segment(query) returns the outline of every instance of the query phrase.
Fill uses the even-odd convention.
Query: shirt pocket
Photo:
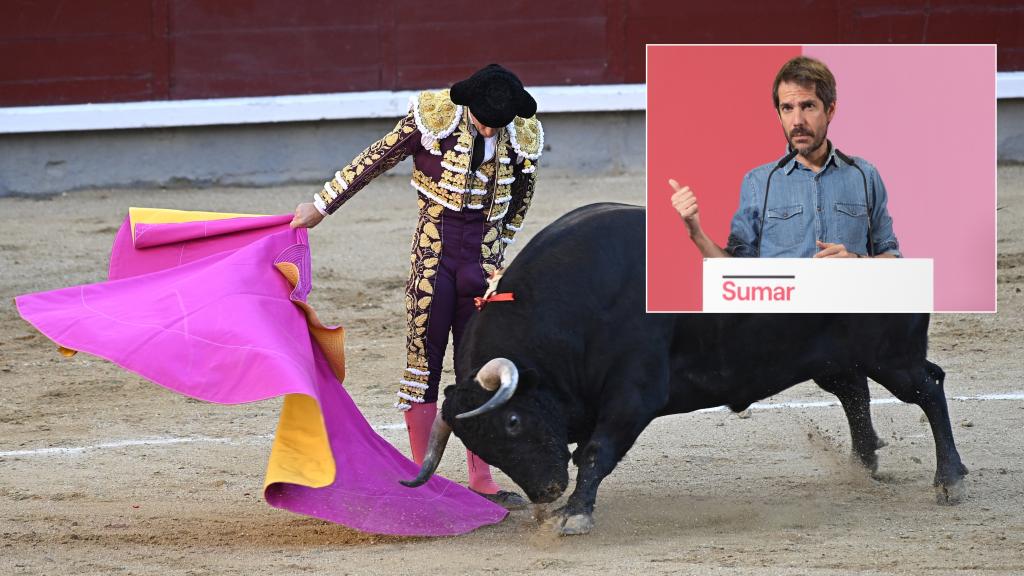
[[[863,254],[867,253],[867,230],[868,216],[866,204],[836,202],[835,207],[835,231],[838,242],[842,243],[847,250]]]
[[[803,205],[792,205],[783,207],[769,208],[766,213],[767,217],[762,244],[784,248],[793,247],[801,242],[805,234],[802,215],[803,211]]]

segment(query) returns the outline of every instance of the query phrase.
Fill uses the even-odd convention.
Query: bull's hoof
[[[880,438],[876,438],[876,449],[880,449],[887,446],[888,442]]]
[[[861,461],[861,465],[868,471],[870,476],[873,478],[877,476],[879,466],[877,457],[870,462]]]
[[[572,516],[558,515],[547,521],[552,530],[560,536],[577,535],[581,535],[589,533],[595,524],[591,514],[577,514]]]
[[[872,453],[864,455],[863,454],[851,453],[850,458],[851,464],[855,466],[860,466],[866,469],[873,478],[877,474],[879,465],[877,455],[872,452]]]
[[[942,483],[935,485],[936,501],[938,505],[954,505],[963,501],[966,497],[966,487],[963,479],[958,479],[952,482]]]

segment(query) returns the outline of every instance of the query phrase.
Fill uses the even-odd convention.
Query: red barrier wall
[[[999,70],[1024,70],[1024,7],[1013,1],[894,0],[814,2],[799,9],[750,0],[717,3],[626,0],[480,3],[473,0],[365,2],[256,0],[92,0],[88,2],[41,1],[4,3],[0,16],[0,106],[224,97],[421,88],[450,84],[486,63],[501,62],[517,71],[528,85],[642,83],[645,79],[645,43],[958,43],[999,43]]]

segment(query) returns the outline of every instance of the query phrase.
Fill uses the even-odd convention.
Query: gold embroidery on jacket
[[[445,152],[443,156],[443,162],[448,165],[455,167],[459,172],[464,173],[469,170],[470,162],[470,157],[469,153],[458,152],[452,149]]]
[[[411,184],[418,192],[436,202],[453,210],[460,211],[462,208],[463,194],[443,188],[426,174],[414,168],[412,176]]]
[[[455,104],[451,101],[448,89],[434,91],[424,91],[417,94],[412,103],[412,113],[418,126],[422,132],[429,135],[435,139],[442,139],[448,137],[453,131],[463,115],[463,107]]]
[[[501,220],[494,220],[485,222],[484,233],[481,248],[481,265],[486,276],[490,277],[502,264],[504,246],[500,239],[502,224]]]
[[[443,167],[442,171],[440,184],[451,191],[460,194],[466,190],[467,186],[467,175],[454,172]]]
[[[473,145],[474,139],[469,128],[469,124],[468,115],[463,120],[460,126],[461,131],[456,142],[455,150],[462,153],[468,154]],[[467,156],[467,167],[469,164]]]
[[[535,116],[527,119],[517,117],[507,127],[511,136],[511,143],[517,154],[532,160],[537,160],[543,152],[544,140],[543,126]]]
[[[375,177],[392,168],[412,153],[404,144],[417,130],[412,112],[398,122],[394,129],[382,138],[365,149],[347,165],[338,172],[346,185],[343,189],[333,180],[328,183],[337,194],[327,205],[327,212],[332,213]]]
[[[469,185],[468,173],[471,161],[471,149],[473,140],[470,134],[469,126],[468,113],[464,113],[459,122],[457,139],[455,148],[445,151],[442,160],[441,173],[439,187],[447,190],[447,194],[444,195],[445,205],[454,210],[461,211],[465,203],[464,195]]]
[[[418,198],[419,217],[411,248],[411,268],[406,288],[405,303],[407,314],[407,368],[403,375],[403,380],[414,384],[402,383],[399,390],[399,404],[406,404],[410,402],[405,396],[421,400],[425,394],[429,374],[426,347],[426,335],[428,328],[430,306],[432,301],[442,246],[441,241],[440,221],[444,207],[424,198]]]
[[[477,172],[478,179],[481,174],[486,179],[485,182],[489,182],[494,178],[495,166],[495,162],[490,161],[485,163],[478,167]]]
[[[528,159],[524,163],[525,170],[532,168],[530,172],[526,173],[521,172],[514,184],[515,190],[513,194],[513,199],[510,203],[511,209],[511,215],[506,220],[503,236],[506,243],[511,243],[515,235],[522,227],[527,212],[530,207],[536,186],[536,164],[531,164]]]

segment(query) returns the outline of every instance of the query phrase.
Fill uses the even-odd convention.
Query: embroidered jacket
[[[517,118],[499,131],[494,160],[485,163],[471,174],[469,170],[473,143],[468,111],[451,101],[448,89],[437,91],[424,91],[411,98],[409,113],[384,137],[367,148],[328,181],[314,199],[317,206],[328,214],[332,213],[374,178],[395,166],[410,155],[415,158],[411,184],[427,201],[453,210],[474,209],[486,210],[488,222],[496,222],[502,243],[511,243],[522,225],[534,192],[536,163],[542,153],[544,136],[541,123],[534,117],[527,119]]]

